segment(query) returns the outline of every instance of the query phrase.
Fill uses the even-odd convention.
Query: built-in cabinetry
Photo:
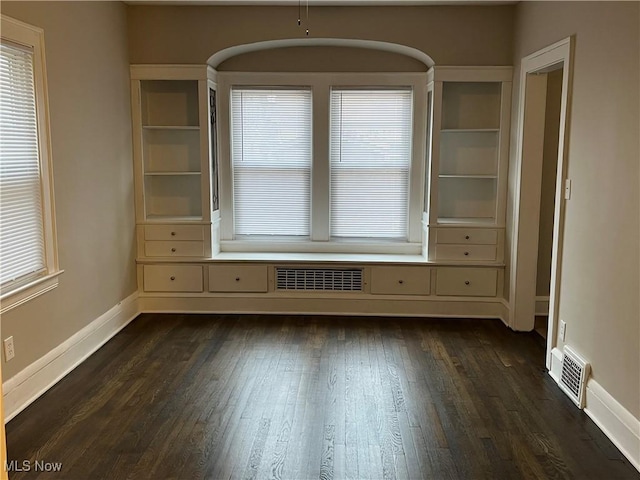
[[[219,217],[217,197],[217,167],[215,151],[215,82],[212,73],[204,66],[169,66],[133,65],[131,71],[132,109],[134,141],[138,258],[210,258],[215,249],[217,221]],[[142,286],[155,289],[164,288],[145,277]]]
[[[357,313],[467,316],[502,316],[504,306],[500,299],[504,280],[504,229],[508,135],[511,86],[511,67],[433,67],[428,73],[428,119],[423,256],[299,254],[219,254],[219,215],[217,170],[215,72],[200,66],[131,66],[134,133],[139,286],[143,310],[211,311],[350,312]]]
[[[438,268],[436,295],[459,295],[463,291],[465,296],[496,295],[501,291],[496,281],[502,276],[504,257],[504,239],[510,107],[512,67],[434,67],[428,71],[428,125],[427,186],[423,219],[424,235],[423,243],[425,256],[432,262],[450,262],[456,265],[470,264],[474,268]]]

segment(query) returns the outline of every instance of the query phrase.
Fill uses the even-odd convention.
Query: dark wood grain
[[[640,475],[591,421],[567,399],[544,370],[544,344],[536,334],[513,333],[497,321],[488,320],[232,315],[176,315],[143,314],[7,425],[9,460],[63,462],[62,472],[12,472],[10,479],[268,479],[272,480],[337,479],[640,479]]]

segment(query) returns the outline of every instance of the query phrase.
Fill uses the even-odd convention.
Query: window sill
[[[58,278],[65,270],[60,270],[56,272],[39,278],[14,290],[6,293],[0,297],[0,315],[5,313],[12,309],[21,305],[57,287],[58,283]]]
[[[321,263],[382,263],[405,264],[427,264],[426,259],[421,255],[399,254],[377,254],[355,253],[306,253],[252,252],[222,252],[212,257],[212,261],[245,261],[268,262]]]

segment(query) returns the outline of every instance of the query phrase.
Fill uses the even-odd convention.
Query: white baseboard
[[[356,298],[343,295],[330,298],[322,298],[310,295],[279,296],[251,295],[214,295],[189,297],[177,296],[152,296],[147,294],[139,296],[139,308],[142,313],[206,313],[229,314],[305,314],[338,315],[420,317],[481,318],[500,318],[504,323],[508,312],[501,301],[494,299],[489,300],[475,299],[467,301],[455,301],[407,298],[401,299],[390,296],[367,296],[367,298]]]
[[[3,384],[4,398],[5,423],[13,418],[108,341],[139,314],[138,299],[138,293],[135,292],[106,312],[61,344],[8,380]]]
[[[553,378],[556,383],[559,383],[562,370],[563,353],[558,347],[554,347],[551,352],[551,367],[549,371],[549,375]]]
[[[500,298],[500,302],[502,305],[503,315],[502,313],[501,319],[505,325],[506,326],[510,328],[511,328],[511,324],[510,307],[509,301],[503,298]]]
[[[630,462],[640,472],[640,420],[636,418],[627,410],[597,382],[590,378],[587,383],[585,412]]]
[[[597,382],[592,378],[588,379],[586,389],[586,399],[584,411],[629,461],[634,467],[640,471],[640,422]],[[557,348],[552,348],[550,376],[559,384],[562,368],[563,352]]]
[[[547,316],[549,313],[549,308],[550,296],[536,296],[535,301],[535,315],[540,316]]]

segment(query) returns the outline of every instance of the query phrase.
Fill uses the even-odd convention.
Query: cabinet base
[[[413,298],[408,296],[396,297],[375,295],[360,295],[356,298],[345,295],[338,297],[301,295],[275,296],[241,294],[176,296],[153,296],[147,293],[139,297],[140,312],[242,314],[310,314],[333,315],[431,317],[498,318],[508,324],[508,308],[500,298],[482,299],[469,299],[457,297],[450,300],[439,298]]]

